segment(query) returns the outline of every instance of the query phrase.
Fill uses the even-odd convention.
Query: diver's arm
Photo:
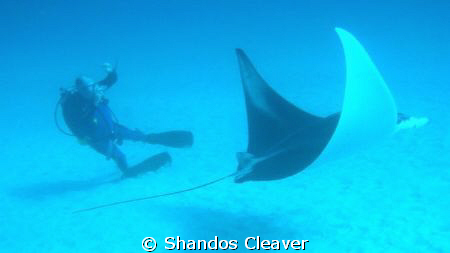
[[[105,87],[105,89],[110,88],[113,84],[117,82],[118,76],[117,77],[116,67],[113,68],[111,64],[107,63],[105,63],[104,66],[107,73],[107,76],[102,80],[97,82],[96,84]]]
[[[95,105],[102,101],[105,101],[104,95],[104,91],[111,87],[117,80],[117,75],[116,68],[111,66],[112,65],[108,63],[103,64],[108,75],[104,79],[97,82],[95,82],[89,78],[85,76],[78,77],[75,82],[75,89],[80,95],[86,99],[92,101]]]

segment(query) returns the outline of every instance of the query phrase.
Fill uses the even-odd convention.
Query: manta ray
[[[260,75],[242,49],[236,50],[245,98],[248,130],[248,144],[246,152],[237,152],[238,166],[235,172],[204,184],[181,190],[149,196],[115,202],[75,211],[77,213],[127,203],[177,194],[202,188],[233,176],[236,183],[241,183],[249,181],[267,181],[281,179],[295,175],[310,166],[365,147],[386,137],[395,132],[399,118],[394,100],[386,84],[376,67],[363,47],[353,35],[343,29],[335,28],[343,46],[346,64],[346,80],[343,104],[341,110],[324,118],[305,111],[280,96]],[[427,121],[417,123],[422,125]]]
[[[238,172],[234,180],[239,183],[251,180],[256,181],[263,181],[281,179],[293,175],[307,167],[319,156],[333,135],[341,114],[336,113],[326,117],[319,117],[300,109],[282,97],[266,83],[256,70],[243,50],[236,49],[241,75],[245,98],[248,123],[248,146],[247,151],[237,153],[238,167]]]
[[[317,161],[346,152],[361,148],[394,132],[397,121],[397,111],[394,100],[386,84],[370,58],[359,42],[348,32],[339,28],[335,28],[343,45],[346,61],[346,84],[343,107],[341,111],[325,117],[314,115],[299,108],[279,95],[259,74],[243,50],[236,49],[239,64],[246,105],[248,130],[248,146],[246,152],[237,153],[238,166],[234,181],[238,183],[249,181],[264,181],[281,179],[294,175],[308,167]]]

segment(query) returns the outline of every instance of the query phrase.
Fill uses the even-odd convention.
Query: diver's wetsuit
[[[100,153],[105,155],[108,158],[112,158],[124,173],[128,167],[125,155],[120,150],[116,144],[121,144],[123,140],[146,141],[147,136],[138,130],[131,130],[124,126],[116,122],[114,116],[108,106],[108,102],[104,97],[99,97],[94,88],[96,85],[103,89],[109,88],[117,81],[117,75],[115,70],[109,72],[106,78],[96,83],[90,84],[85,83],[81,79],[77,79],[77,87],[73,90],[64,90],[61,96],[61,103],[64,120],[72,132],[82,143],[86,143]]]

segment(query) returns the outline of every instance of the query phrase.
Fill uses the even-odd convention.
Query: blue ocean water
[[[252,236],[272,240],[309,240],[305,250],[312,252],[450,252],[450,170],[450,119],[448,111],[450,103],[450,25],[448,1],[221,1],[204,0],[194,1],[46,1],[4,0],[0,4],[0,57],[0,94],[1,126],[0,147],[2,175],[0,179],[0,252],[144,252],[141,245],[143,237],[153,236],[159,244],[157,251],[163,251],[164,238],[178,236],[186,240],[210,240],[215,238],[239,241],[239,252],[249,251],[243,246],[244,238]],[[115,201],[179,190],[201,184],[230,173],[236,169],[235,153],[247,149],[247,121],[239,71],[234,49],[243,48],[272,87],[294,104],[321,116],[337,111],[341,105],[345,78],[344,54],[334,27],[342,27],[355,35],[364,46],[392,91],[399,110],[408,114],[427,117],[431,120],[426,126],[401,132],[377,146],[320,167],[310,168],[292,177],[279,181],[236,184],[230,179],[193,192],[78,214],[71,213],[78,209]],[[132,164],[160,151],[169,150],[173,158],[172,165],[157,172],[117,183],[107,183],[107,179],[120,174],[114,163],[59,132],[54,124],[54,111],[61,87],[69,87],[81,73],[100,80],[104,74],[100,64],[105,62],[118,62],[119,82],[106,93],[112,109],[123,124],[148,132],[181,129],[192,130],[195,136],[194,148],[179,150],[130,142],[121,147]]]

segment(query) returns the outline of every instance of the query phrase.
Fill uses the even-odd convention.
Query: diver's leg
[[[138,130],[132,130],[122,125],[115,123],[114,126],[115,134],[120,144],[122,140],[144,141],[145,143],[147,136],[147,135]]]
[[[128,168],[126,157],[120,150],[113,142],[112,140],[102,140],[104,141],[99,141],[91,143],[90,142],[90,146],[96,150],[98,152],[104,155],[108,158],[112,158],[123,173],[125,173]]]
[[[122,172],[122,173],[126,173],[128,168],[126,157],[122,151],[115,145],[114,144],[112,149],[111,156],[111,157],[116,163],[119,168]]]
[[[138,130],[131,130],[124,126],[116,123],[114,128],[115,128],[116,137],[120,145],[122,140],[129,140],[140,141],[145,142],[151,144],[157,144],[172,147],[179,148],[188,147],[192,146],[193,142],[193,136],[191,132],[187,131],[170,131],[158,133],[145,134]]]
[[[193,144],[193,134],[188,131],[179,130],[175,131],[169,131],[158,133],[154,133],[148,134],[146,138],[146,142],[152,144],[157,144],[166,146],[170,147],[179,148],[191,147]]]

